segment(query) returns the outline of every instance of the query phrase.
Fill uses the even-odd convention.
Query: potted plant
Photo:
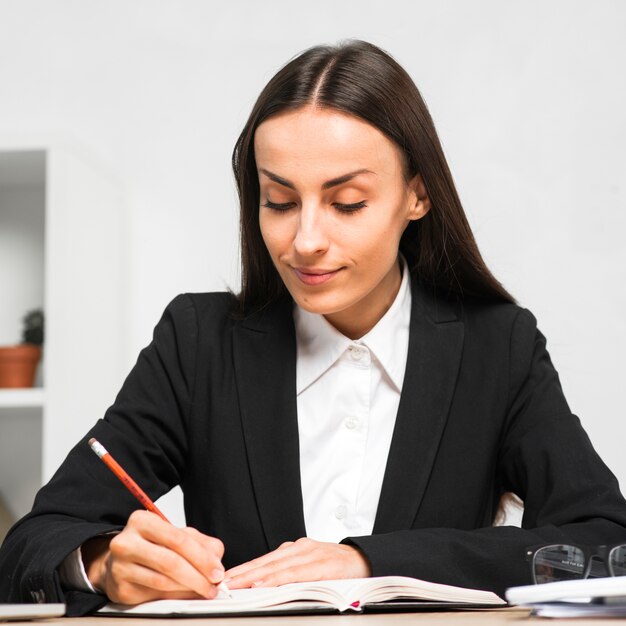
[[[16,346],[0,347],[0,388],[32,387],[33,385],[37,366],[40,360],[44,335],[44,318],[42,309],[36,309],[27,312],[23,319],[22,343]]]

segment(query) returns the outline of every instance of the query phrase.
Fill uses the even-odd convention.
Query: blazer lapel
[[[374,526],[373,533],[382,533],[411,528],[416,516],[427,484],[447,418],[456,383],[462,351],[464,328],[450,305],[428,293],[426,289],[412,282],[412,310],[411,314],[408,357],[399,407]]]
[[[296,346],[291,304],[291,300],[285,299],[265,310],[235,325],[233,337],[234,363],[245,443],[258,507],[269,549],[274,549],[283,542],[306,536],[300,476],[296,394]]]

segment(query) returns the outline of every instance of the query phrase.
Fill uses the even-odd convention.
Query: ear
[[[414,221],[423,218],[429,212],[431,205],[425,185],[420,174],[418,172],[409,183],[409,189],[407,211],[407,219]]]

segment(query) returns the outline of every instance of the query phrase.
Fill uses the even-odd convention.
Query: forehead
[[[307,107],[281,114],[264,121],[256,130],[254,141],[257,167],[268,169],[287,178],[300,179],[328,178],[363,168],[371,170],[378,175],[395,177],[401,170],[400,150],[378,129],[361,119],[335,110]]]

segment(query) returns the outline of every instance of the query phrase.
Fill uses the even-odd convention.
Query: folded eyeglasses
[[[538,584],[558,581],[613,576],[626,576],[626,544],[590,546],[563,544],[544,545],[527,548],[526,558],[530,563],[534,583]]]

